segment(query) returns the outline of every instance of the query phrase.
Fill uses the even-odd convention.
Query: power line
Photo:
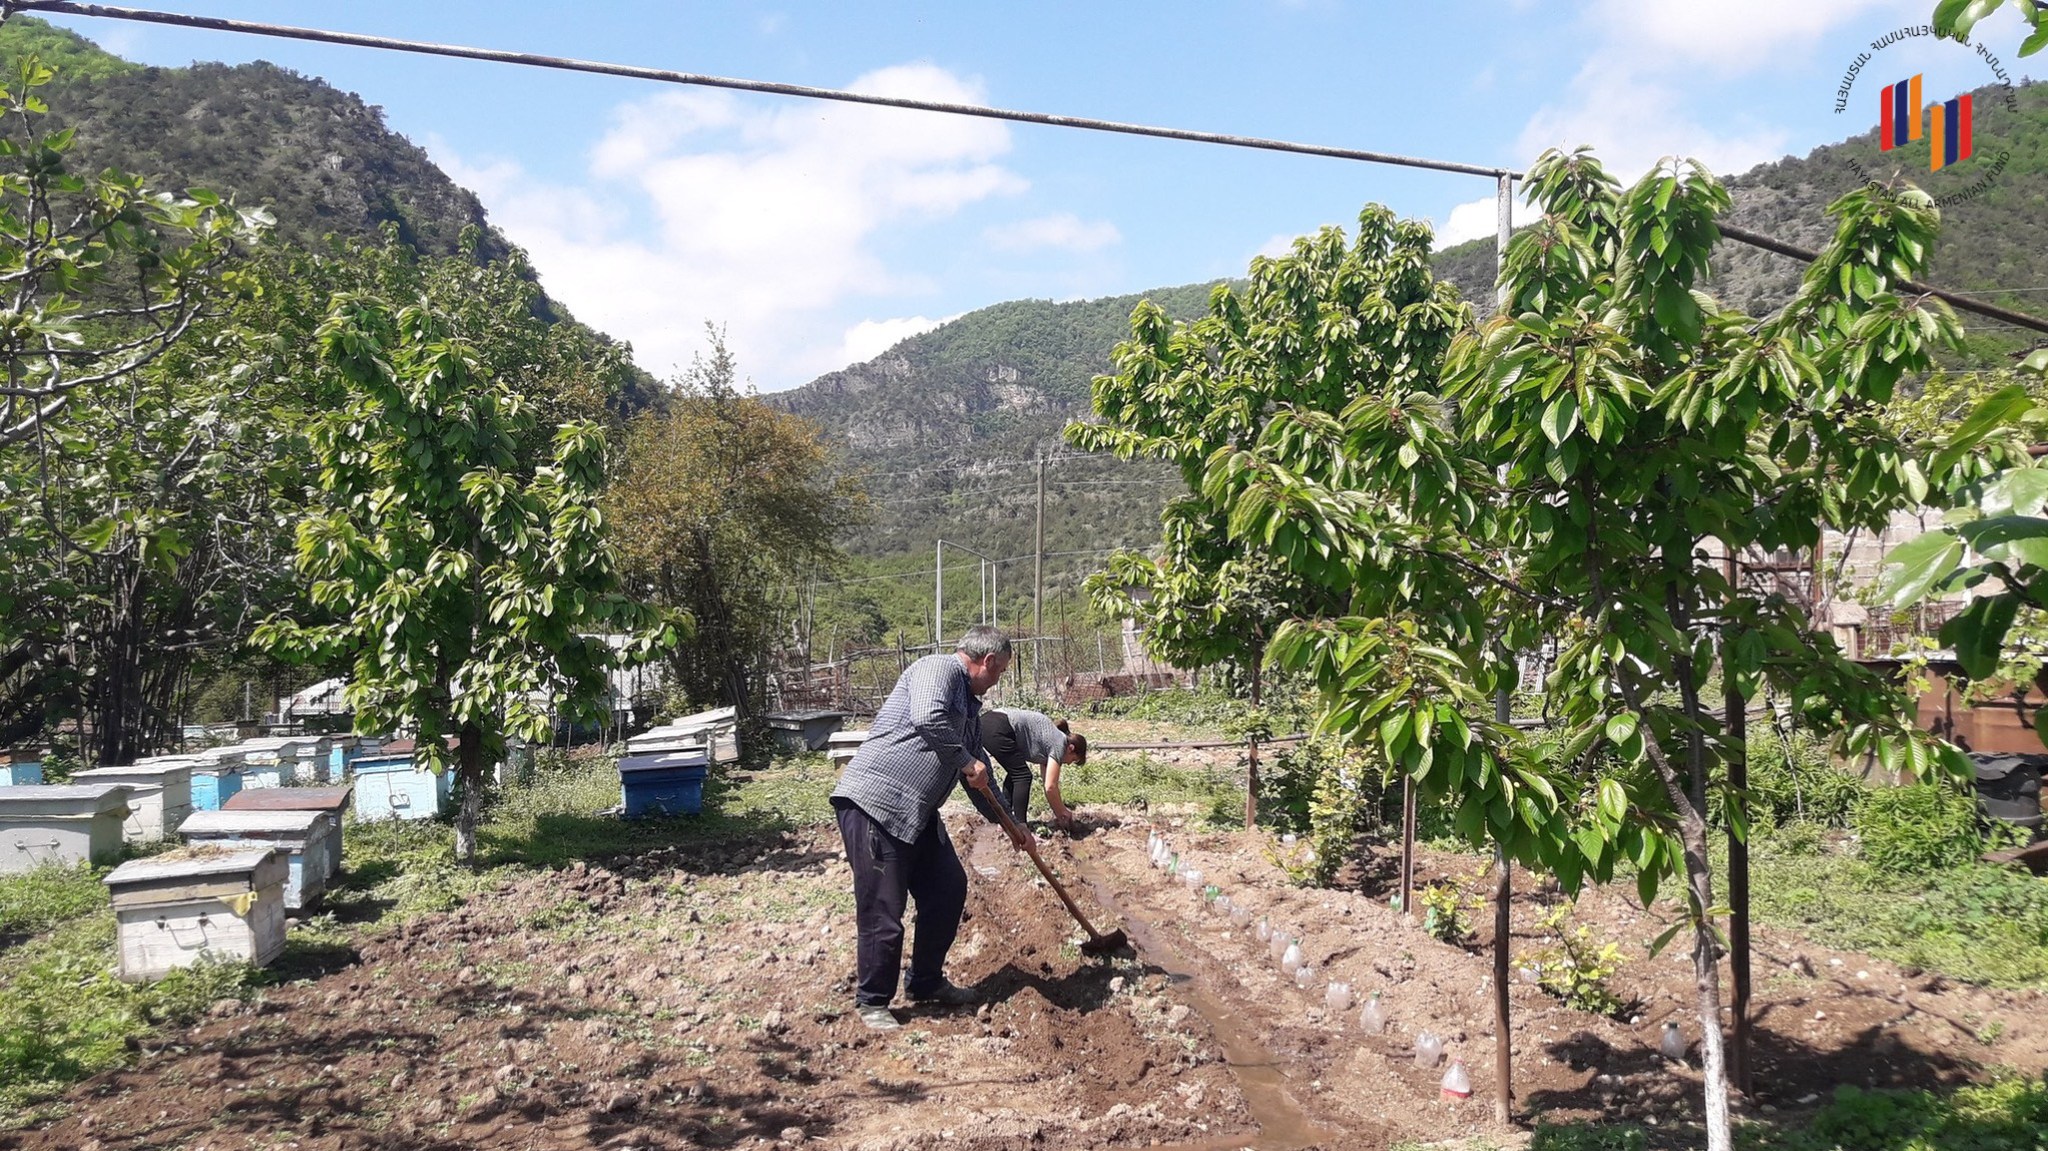
[[[58,0],[3,0],[0,13],[22,10],[149,23],[607,75],[671,83],[1098,131],[1450,172],[1513,181],[1524,174],[1512,169],[1336,147],[972,105],[880,96],[839,90],[457,45],[450,45],[320,29]],[[1918,281],[1900,280],[1903,289],[1943,300],[1956,307],[2037,332],[2048,333],[2048,321]],[[1808,263],[1816,261],[1818,253],[1729,223],[1717,224],[1723,237]]]
[[[1306,143],[973,105],[893,97],[769,81],[752,80],[538,54],[417,41],[346,32],[56,0],[9,0],[5,8],[151,23],[607,75],[661,82],[912,110],[1357,161],[1491,177],[1520,175],[1505,168]]]

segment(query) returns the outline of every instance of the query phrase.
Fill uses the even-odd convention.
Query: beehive
[[[0,753],[0,786],[7,786],[41,784],[44,778],[41,762],[41,752],[17,750]]]
[[[621,758],[619,765],[622,788],[622,805],[626,817],[693,815],[701,813],[703,785],[708,773],[706,752],[694,748],[687,751]]]
[[[291,767],[284,762],[285,740],[274,736],[241,741],[231,749],[240,753],[242,764],[242,787],[246,789],[279,787],[289,785]]]
[[[798,752],[826,750],[829,738],[843,726],[847,713],[828,709],[813,709],[775,712],[766,715],[766,723],[779,743],[788,751]]]
[[[826,748],[827,757],[835,769],[842,769],[849,763],[860,746],[866,741],[870,734],[868,729],[848,731],[837,731],[828,736]]]
[[[736,709],[726,707],[679,717],[628,740],[628,754],[638,755],[697,746],[705,748],[710,762],[727,762],[739,758]]]
[[[127,816],[129,788],[121,784],[97,783],[81,785],[21,785],[0,789],[0,874],[22,873],[49,864],[68,866],[89,861],[105,861],[119,854],[123,843],[123,824]]]
[[[281,760],[291,765],[285,777],[292,786],[312,786],[325,785],[331,781],[331,740],[324,736],[300,736],[288,738],[281,752]]]
[[[348,772],[348,765],[359,744],[358,737],[351,735],[329,736],[328,783],[338,783],[346,779]]]
[[[334,870],[333,861],[338,853],[339,827],[326,810],[223,810],[193,814],[178,830],[190,846],[229,849],[275,848],[287,857],[287,874],[283,888],[284,907],[298,911],[319,901]],[[265,789],[247,794],[276,793],[299,789]]]
[[[224,808],[229,811],[319,811],[329,815],[333,828],[328,855],[328,880],[334,879],[341,870],[345,837],[342,832],[343,817],[350,804],[353,791],[351,785],[321,788],[261,789],[237,794],[226,801]]]
[[[119,767],[106,767],[73,773],[72,780],[75,784],[109,783],[129,785],[128,815],[123,826],[124,840],[133,843],[152,842],[170,837],[192,812],[191,787],[191,765],[183,762],[156,760]]]
[[[453,773],[417,770],[409,753],[385,755],[358,760],[355,765],[355,805],[358,818],[366,820],[395,819],[432,819],[449,810]]]
[[[266,964],[281,952],[286,938],[283,890],[289,868],[284,854],[268,847],[239,851],[189,850],[123,864],[106,877],[117,922],[120,977],[131,982],[153,979],[206,957]]]
[[[245,755],[240,749],[228,747],[212,749],[200,754],[192,775],[192,804],[194,810],[219,810],[227,799],[242,790],[245,773]]]

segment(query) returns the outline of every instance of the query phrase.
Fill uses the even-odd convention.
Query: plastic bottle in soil
[[[1454,1102],[1468,1099],[1471,1094],[1471,1082],[1461,1059],[1453,1059],[1443,1077],[1441,1083],[1441,1099]]]
[[[1187,887],[1199,896],[1202,890],[1204,881],[1203,873],[1198,869],[1189,869],[1183,873],[1183,878]]]
[[[1325,1006],[1333,1013],[1340,1013],[1348,1010],[1352,1003],[1352,989],[1348,982],[1332,980],[1327,986],[1325,992]]]
[[[1270,956],[1275,962],[1279,961],[1292,941],[1291,937],[1284,931],[1276,928],[1271,932],[1268,945]]]
[[[1232,902],[1228,896],[1217,893],[1211,901],[1211,909],[1218,917],[1228,918],[1232,909]]]
[[[1689,1045],[1678,1023],[1668,1020],[1664,1025],[1659,1045],[1660,1052],[1667,1059],[1681,1063],[1685,1062]]]
[[[1385,1010],[1381,1002],[1379,993],[1375,992],[1370,996],[1361,1009],[1359,1015],[1359,1024],[1362,1031],[1369,1035],[1380,1035],[1385,1029]]]
[[[1295,969],[1294,976],[1297,987],[1303,990],[1307,990],[1314,984],[1316,975],[1315,969],[1310,965],[1304,963]]]
[[[1433,1068],[1441,1061],[1443,1054],[1443,1044],[1441,1039],[1432,1032],[1425,1030],[1416,1035],[1414,1047],[1414,1056],[1416,1065],[1425,1068]]]
[[[1259,917],[1255,927],[1255,936],[1258,941],[1263,942],[1270,941],[1272,930],[1269,919],[1265,917]]]
[[[1294,974],[1302,965],[1304,957],[1298,944],[1290,941],[1280,960],[1280,965],[1283,971],[1290,975]]]
[[[1249,909],[1240,904],[1233,902],[1229,910],[1230,919],[1233,925],[1239,928],[1244,928],[1250,924],[1251,916]]]

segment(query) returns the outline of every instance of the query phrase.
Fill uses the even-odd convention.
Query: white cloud
[[[904,340],[931,330],[957,317],[951,316],[934,319],[920,315],[879,320],[863,320],[844,332],[837,358],[847,364],[863,363],[875,358]]]
[[[1277,259],[1291,253],[1297,234],[1279,233],[1270,237],[1254,251],[1253,257],[1262,256]]]
[[[1882,31],[1889,17],[1925,11],[1923,0],[1727,0],[1709,4],[1677,0],[1601,0],[1583,18],[1596,37],[1594,49],[1556,99],[1533,112],[1516,145],[1525,164],[1546,148],[1592,144],[1610,173],[1626,184],[1641,176],[1666,154],[1696,158],[1718,173],[1733,174],[1783,154],[1791,135],[1747,112],[1740,99],[1701,97],[1702,87],[1807,56],[1827,36],[1858,21]],[[1720,112],[1703,118],[1687,114],[1688,107],[1707,107]]]
[[[1078,252],[1091,252],[1119,243],[1122,238],[1118,229],[1110,221],[1084,221],[1072,213],[1061,213],[989,227],[984,232],[984,239],[994,248],[1005,251],[1022,252],[1050,249]]]
[[[1493,237],[1497,230],[1498,208],[1496,198],[1490,196],[1455,205],[1436,229],[1436,246],[1440,249],[1475,239]],[[1512,225],[1518,227],[1534,219],[1534,211],[1518,194],[1511,206]]]
[[[659,375],[670,374],[703,348],[705,320],[723,325],[743,370],[779,387],[841,365],[845,319],[831,309],[907,286],[887,269],[873,247],[884,231],[948,217],[970,204],[1023,191],[1027,182],[997,161],[1012,145],[1007,127],[991,121],[880,108],[809,102],[756,103],[728,92],[673,92],[624,105],[590,153],[586,179],[575,186],[548,186],[511,163],[467,163],[436,141],[429,148],[453,178],[477,191],[507,236],[528,250],[548,290],[584,321],[633,343],[639,364]],[[983,102],[978,85],[933,65],[893,66],[861,76],[850,87],[865,92],[961,103]]]

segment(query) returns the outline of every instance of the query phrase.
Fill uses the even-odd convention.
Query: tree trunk
[[[1705,1117],[1709,1151],[1732,1151],[1726,1069],[1720,1018],[1717,952],[1718,946],[1707,910],[1714,906],[1712,876],[1709,862],[1706,823],[1700,812],[1686,811],[1681,826],[1690,899],[1699,911],[1695,924],[1693,949],[1697,1003],[1701,1027],[1700,1049],[1705,1100]]]
[[[456,825],[456,860],[463,865],[474,866],[476,858],[476,835],[486,785],[482,752],[482,734],[474,724],[465,724],[458,738],[457,753],[457,780],[461,793]]]
[[[1708,1151],[1732,1151],[1726,1070],[1721,1028],[1716,941],[1710,911],[1715,907],[1706,815],[1708,770],[1701,726],[1703,720],[1697,670],[1687,650],[1674,656],[1673,667],[1689,729],[1686,738],[1687,776],[1683,781],[1654,738],[1646,738],[1645,747],[1658,749],[1651,755],[1678,815],[1691,913],[1694,917],[1694,957],[1697,1003],[1700,1018],[1702,1071]],[[1666,605],[1673,625],[1683,637],[1691,632],[1691,615],[1675,578],[1666,583]]]

